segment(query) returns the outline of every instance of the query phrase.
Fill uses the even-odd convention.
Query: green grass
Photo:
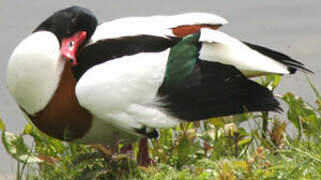
[[[276,117],[271,117],[267,112],[257,113],[247,113],[242,115],[214,118],[202,122],[188,123],[181,124],[174,128],[161,130],[160,139],[149,141],[150,153],[156,163],[148,167],[138,167],[134,158],[137,152],[138,145],[134,143],[133,154],[116,154],[111,157],[105,155],[90,146],[62,142],[44,135],[31,125],[27,125],[23,132],[19,134],[13,134],[5,129],[5,124],[0,120],[0,129],[2,133],[2,142],[8,152],[17,162],[17,179],[55,179],[115,179],[174,180],[215,179],[229,180],[239,179],[321,179],[321,97],[318,91],[308,79],[308,81],[316,96],[315,104],[311,105],[292,93],[287,93],[281,96],[281,100],[287,103],[289,109],[285,109],[289,121],[283,123]],[[273,90],[280,80],[280,76],[270,76],[261,79],[261,83]],[[296,136],[290,137],[286,130],[287,123],[292,123],[298,132]],[[249,130],[243,129],[240,124],[253,119],[256,125]],[[27,146],[24,142],[25,136],[31,136],[34,140],[31,146]]]

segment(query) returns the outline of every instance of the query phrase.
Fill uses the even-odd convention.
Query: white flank
[[[251,77],[254,76],[268,74],[289,74],[287,67],[281,63],[276,61],[271,58],[264,55],[250,48],[238,40],[222,32],[205,28],[201,30],[201,35],[200,40],[203,44],[200,53],[200,59],[210,61],[220,62],[220,63],[232,65],[237,68],[247,76]]]
[[[46,31],[40,31],[42,32],[37,32],[29,36],[18,45],[12,54],[9,61],[7,71],[7,82],[9,91],[15,99],[18,105],[24,109],[28,113],[33,115],[43,109],[48,104],[58,85],[61,73],[62,73],[64,65],[64,61],[59,59],[60,54],[59,51],[59,42],[54,34]]]
[[[169,50],[166,51],[158,53],[142,53],[131,56],[127,56],[110,61],[104,63],[93,67],[86,72],[81,78],[76,86],[76,95],[80,104],[91,112],[95,116],[99,119],[101,119],[112,125],[133,134],[133,129],[141,128],[145,126],[149,128],[164,128],[171,127],[177,124],[179,121],[168,116],[154,105],[155,104],[157,92],[163,81],[166,67]]]
[[[103,23],[97,27],[97,29],[93,35],[90,44],[102,39],[117,38],[126,36],[145,35],[151,35],[158,36],[162,37],[173,36],[172,31],[169,29],[185,25],[208,24],[212,25],[216,25],[220,24],[223,25],[228,22],[223,18],[214,14],[194,12],[195,13],[188,13],[176,15],[168,16],[164,15],[145,17],[126,17]]]

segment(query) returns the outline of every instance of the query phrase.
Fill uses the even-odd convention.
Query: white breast
[[[40,31],[32,34],[22,41],[16,48],[12,54],[9,61],[7,71],[7,79],[8,89],[15,99],[18,105],[24,109],[28,114],[34,114],[44,108],[50,100],[58,85],[61,73],[64,66],[64,61],[59,59],[60,54],[59,51],[59,43],[55,35],[46,31]]]

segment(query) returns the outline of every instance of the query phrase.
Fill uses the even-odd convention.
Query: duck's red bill
[[[61,56],[68,61],[70,61],[71,62],[73,66],[77,65],[76,52],[79,47],[85,40],[87,36],[87,32],[85,31],[79,31],[72,36],[68,38],[64,38],[62,41],[62,43],[60,51]]]

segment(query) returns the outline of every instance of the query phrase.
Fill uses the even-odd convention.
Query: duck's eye
[[[68,43],[68,47],[70,47],[74,46],[75,42],[73,41],[71,41]]]

